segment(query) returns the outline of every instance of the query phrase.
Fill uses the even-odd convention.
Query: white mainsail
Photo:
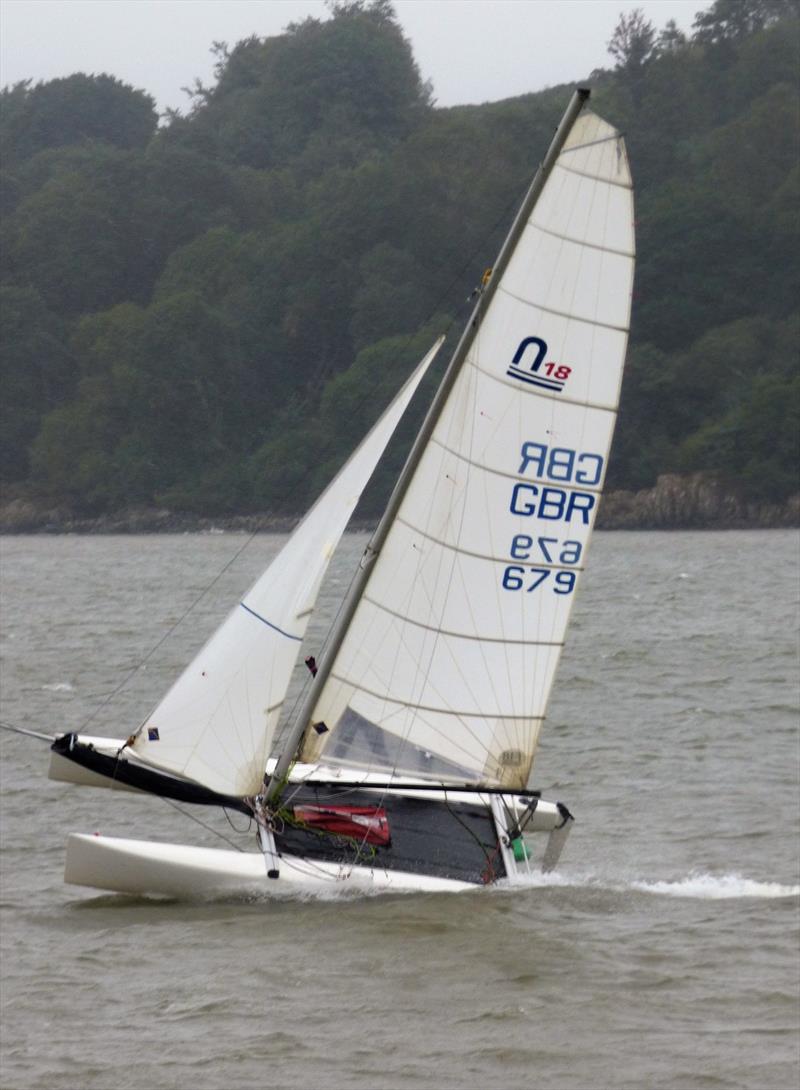
[[[150,765],[182,775],[220,793],[241,796],[258,794],[262,786],[266,763],[299,649],[329,560],[376,465],[419,384],[442,343],[440,337],[352,456],[300,523],[276,558],[193,660],[139,730],[132,747],[137,756]]]
[[[600,497],[615,420],[629,324],[634,258],[632,186],[623,140],[611,126],[588,111],[578,117],[507,264],[371,572],[308,722],[301,757],[378,771],[522,788],[526,785]]]

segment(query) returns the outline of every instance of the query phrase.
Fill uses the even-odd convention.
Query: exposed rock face
[[[598,514],[597,527],[605,529],[690,529],[775,528],[800,526],[800,492],[781,504],[748,502],[712,477],[699,473],[689,476],[661,475],[653,488],[635,492],[626,491],[610,492],[604,496]]]
[[[596,526],[601,529],[698,529],[783,528],[800,526],[800,491],[783,504],[757,503],[745,500],[708,475],[696,474],[691,476],[661,475],[653,488],[635,492],[625,491],[609,492],[602,498]],[[142,533],[204,531],[216,529],[275,532],[288,532],[298,519],[265,513],[234,516],[203,516],[153,508],[131,508],[95,517],[80,517],[66,507],[50,506],[16,496],[0,506],[0,533]],[[358,529],[370,529],[363,522]]]

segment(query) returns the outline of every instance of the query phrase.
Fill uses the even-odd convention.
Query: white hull
[[[267,878],[264,856],[259,853],[241,852],[82,834],[70,834],[67,843],[65,882],[115,892],[190,897],[230,894],[287,897],[346,889],[363,891],[430,892],[455,892],[476,887],[466,882],[417,874],[302,859],[283,855],[280,860],[280,876],[276,879]]]
[[[225,894],[291,897],[345,888],[368,891],[455,891],[476,887],[472,882],[401,870],[281,854],[277,863],[279,878],[268,878],[267,871],[275,862],[268,863],[263,853],[215,849],[95,835],[71,834],[67,842],[65,882],[113,892],[189,897]],[[516,861],[509,845],[508,814],[520,821],[528,803],[517,796],[487,795],[478,791],[461,793],[458,800],[491,812],[506,876],[511,880],[534,870],[554,868],[572,824],[558,804],[539,800],[532,814],[526,811],[523,827],[531,854],[529,860]],[[385,793],[377,774],[319,766],[295,765],[290,784],[334,783],[342,779],[382,798]],[[87,769],[73,761],[52,752],[49,777],[66,782],[131,790],[126,786]],[[395,777],[395,790],[404,796],[448,806],[453,800],[451,792],[421,789],[419,785]],[[100,753],[115,754],[120,748],[119,740],[100,738],[81,738]],[[530,834],[538,843],[534,850]]]

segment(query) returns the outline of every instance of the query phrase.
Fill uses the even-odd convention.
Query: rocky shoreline
[[[704,473],[690,476],[661,475],[653,488],[639,491],[611,491],[604,496],[598,513],[597,528],[608,530],[748,529],[800,528],[800,491],[782,504],[752,502],[744,499]],[[157,508],[129,508],[95,517],[80,516],[65,506],[51,505],[16,496],[0,503],[0,534],[133,534],[238,531],[243,532],[289,532],[298,518],[267,513],[242,515],[206,516]],[[354,524],[351,529],[369,530],[373,523],[361,521]]]
[[[699,473],[684,477],[668,474],[659,477],[655,487],[635,492],[623,491],[609,492],[603,497],[596,524],[598,528],[619,530],[682,529],[764,529],[800,527],[800,491],[782,503],[756,502],[746,499],[707,474]]]

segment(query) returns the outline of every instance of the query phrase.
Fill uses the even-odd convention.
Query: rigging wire
[[[196,822],[210,832],[214,834],[240,852],[244,850],[227,836],[195,815],[190,811],[183,808],[173,800],[169,799],[164,796],[151,793],[157,798],[171,806],[184,816]],[[33,737],[52,744],[56,736],[46,734],[17,726],[4,722],[0,722],[0,729],[11,732]],[[223,807],[223,812],[231,828],[237,833],[244,835],[249,832],[252,822],[249,823],[248,828],[243,830],[236,828],[227,809]],[[115,765],[115,775],[110,777],[111,783],[116,782],[116,771],[118,761]]]
[[[12,725],[5,722],[0,722],[0,729],[36,738],[52,744],[56,736],[33,730]]]
[[[232,847],[237,851],[243,853],[245,850],[219,830],[205,822],[190,811],[186,810],[173,800],[160,795],[156,795],[157,798],[171,806],[184,816],[189,818],[210,832],[217,836]],[[226,817],[234,831],[239,832],[233,824],[227,811],[223,808]],[[248,832],[249,828],[243,832]]]
[[[146,664],[156,652],[187,618],[251,543],[258,531],[254,530],[224,565],[207,586],[203,588],[181,615],[168,629],[133,669],[128,672],[119,683],[94,710],[83,723],[84,731],[108,704]]]
[[[494,880],[495,876],[494,866],[492,861],[499,850],[499,846],[495,848],[492,856],[490,856],[483,841],[479,838],[475,832],[452,808],[448,799],[446,789],[443,792],[445,806],[453,818],[458,821],[476,842],[483,853],[486,860],[486,866],[481,876],[486,875],[485,884],[489,884]]]
[[[209,583],[202,589],[178,618],[163,634],[143,657],[104,698],[86,718],[81,729],[85,731],[111,702],[143,668],[163,645],[186,620],[222,577],[248,548],[260,530],[255,528]],[[477,258],[479,253],[485,253],[489,240],[507,219],[509,212],[519,202],[516,198],[504,208],[502,213],[483,236],[479,246],[475,246],[439,295],[436,303],[423,322],[420,328],[430,322],[454,291],[456,286]],[[444,332],[446,337],[463,311],[472,301],[471,296],[459,305]],[[367,403],[371,392],[366,390],[356,404],[358,408]],[[276,502],[279,509],[294,489],[287,485],[287,492]],[[149,713],[133,733],[138,734],[149,717]],[[331,624],[322,647],[326,646],[333,627]],[[405,338],[407,346],[416,335],[416,331]],[[297,710],[299,695],[292,709],[292,715]],[[343,600],[336,614],[337,619],[343,606]],[[331,450],[333,446],[333,436],[329,445]],[[351,581],[357,576],[354,570]],[[310,403],[310,393],[305,404]],[[440,267],[446,267],[443,259]]]

